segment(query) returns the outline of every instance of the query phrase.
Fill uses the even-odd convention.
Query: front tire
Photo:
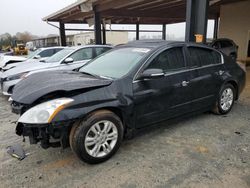
[[[224,115],[230,112],[234,104],[235,100],[236,93],[235,90],[234,86],[233,86],[230,84],[225,84],[221,89],[218,97],[216,103],[215,107],[213,111],[215,113],[220,115]]]
[[[105,161],[112,157],[120,147],[123,137],[123,126],[121,121],[119,117],[112,112],[107,110],[101,110],[95,112],[91,114],[86,118],[80,122],[79,122],[72,127],[70,134],[70,145],[74,153],[83,161],[90,164],[97,164]]]

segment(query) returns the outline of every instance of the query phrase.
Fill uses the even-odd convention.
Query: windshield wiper
[[[80,73],[92,76],[98,78],[111,79],[113,78],[105,76],[99,75],[97,75],[92,73],[84,72],[80,72]]]
[[[80,73],[88,75],[95,77],[101,77],[99,76],[91,73],[85,72],[80,72]]]
[[[100,75],[99,77],[106,79],[113,80],[113,78],[112,77],[104,76]]]

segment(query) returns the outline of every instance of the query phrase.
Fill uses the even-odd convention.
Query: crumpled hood
[[[15,67],[19,66],[23,66],[28,63],[36,63],[40,61],[35,59],[34,59],[30,59],[22,62],[16,63],[7,64],[7,65],[3,67],[3,70],[6,71]],[[32,66],[32,64],[28,64],[31,66]]]
[[[2,68],[5,72],[6,71],[13,68],[18,66],[22,66],[26,64],[26,61],[23,62],[15,63],[8,64]]]
[[[45,69],[56,66],[58,66],[58,63],[51,63],[35,62],[36,63],[32,62],[23,62],[23,63],[19,65],[4,72],[5,73],[1,76],[4,78],[18,74],[24,73],[32,71],[40,70]]]
[[[112,80],[104,79],[100,78],[96,78],[78,72],[68,71],[67,72],[63,71],[51,71],[49,72],[43,72],[32,75],[18,83],[15,87],[13,92],[12,99],[17,102],[24,104],[31,104],[41,97],[56,91],[63,91],[67,92],[82,89],[87,89],[105,86],[112,84]]]
[[[21,61],[19,62],[24,61],[28,58],[23,57],[15,56],[1,55],[0,58],[0,68],[4,67],[6,64],[7,63],[10,61],[18,61],[16,62]]]

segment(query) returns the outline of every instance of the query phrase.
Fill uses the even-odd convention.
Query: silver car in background
[[[39,72],[57,70],[73,70],[79,68],[92,59],[111,49],[111,46],[103,45],[86,45],[88,46],[68,47],[60,51],[46,60],[41,62],[31,63],[26,63],[11,69],[3,73],[0,77],[0,88],[4,95],[12,95],[13,88],[18,82],[30,75]]]

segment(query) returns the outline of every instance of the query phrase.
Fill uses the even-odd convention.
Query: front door
[[[187,70],[183,47],[179,46],[164,50],[157,55],[144,67],[142,71],[149,69],[162,69],[166,75],[164,77],[148,79],[146,80],[135,80],[133,84],[134,99],[136,119],[136,127],[138,128],[170,118],[188,112],[190,108],[189,104],[192,99],[192,92],[185,81],[187,80],[189,74]]]

